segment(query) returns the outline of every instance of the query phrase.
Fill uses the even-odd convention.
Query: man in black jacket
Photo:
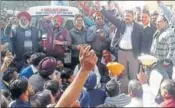
[[[12,23],[10,22],[7,26],[5,30],[6,35],[10,37],[12,42],[12,52],[17,55],[16,56],[15,60],[18,62],[19,67],[17,68],[19,69],[21,68],[23,63],[20,62],[22,62],[22,58],[24,53],[30,51],[34,52],[38,52],[39,50],[39,36],[38,29],[34,27],[30,27],[31,17],[31,15],[27,12],[20,12],[17,16],[17,17],[19,20],[19,26],[14,29],[12,27]]]
[[[132,10],[126,10],[124,13],[124,21],[117,18],[108,12],[103,8],[101,11],[106,18],[113,24],[117,27],[117,31],[114,37],[111,42],[111,48],[118,52],[118,61],[125,66],[124,75],[125,76],[129,79],[132,80],[132,79],[136,79],[136,76],[138,72],[139,66],[137,58],[141,53],[141,42],[142,38],[144,35],[143,29],[140,25],[135,22],[134,21],[134,14]]]
[[[150,15],[149,11],[145,9],[146,10],[142,10],[141,14],[141,18],[142,22],[141,25],[143,26],[144,32],[144,37],[142,38],[141,49],[141,53],[151,54],[150,53],[150,49],[152,44],[153,38],[154,33],[156,32],[156,28],[150,21]]]

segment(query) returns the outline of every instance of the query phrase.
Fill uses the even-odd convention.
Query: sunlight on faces
[[[19,21],[19,25],[23,28],[27,28],[28,27],[30,23],[28,19],[24,16],[20,17]]]

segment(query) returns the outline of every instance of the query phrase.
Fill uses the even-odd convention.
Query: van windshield
[[[63,25],[61,25],[69,30],[72,28],[73,28],[74,24],[73,26],[74,15],[65,15],[67,16],[62,16],[64,19]],[[44,17],[45,16],[47,15],[38,15],[36,16],[32,16],[31,22],[31,26],[39,28],[40,26],[40,22],[39,24],[40,19]]]

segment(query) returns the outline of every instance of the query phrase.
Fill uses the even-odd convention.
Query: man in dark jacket
[[[96,53],[98,57],[101,57],[102,56],[102,52],[104,49],[108,49],[109,47],[110,40],[109,35],[109,27],[108,29],[107,25],[104,24],[104,18],[102,14],[100,13],[102,12],[96,12],[95,15],[95,19],[96,25],[93,26],[88,28],[87,33],[87,42],[90,43],[90,44]]]
[[[25,52],[30,51],[34,52],[38,52],[39,50],[39,36],[38,36],[39,34],[38,29],[34,27],[31,27],[29,26],[31,21],[31,15],[27,12],[20,12],[17,16],[19,20],[19,26],[17,28],[13,29],[10,27],[12,27],[12,23],[10,22],[7,26],[5,30],[6,35],[10,37],[11,37],[12,45],[12,50],[15,55],[16,53],[16,61],[19,63],[21,63],[18,68],[21,68],[22,66],[22,62],[21,64],[22,59],[21,58]]]
[[[61,60],[64,64],[65,62],[65,53],[67,49],[70,49],[67,47],[71,46],[71,39],[69,35],[69,33],[67,29],[62,27],[62,25],[64,21],[64,20],[61,16],[57,15],[53,17],[53,28],[51,28],[51,34],[48,33],[47,40],[49,47],[49,50],[47,51],[51,51],[53,56],[57,59]],[[54,43],[50,43],[48,42],[52,42]],[[71,57],[67,57],[70,58],[71,60]],[[51,38],[51,41],[50,40]]]
[[[74,28],[71,29],[69,33],[72,40],[72,60],[74,63],[72,67],[73,70],[75,67],[79,62],[79,55],[80,45],[82,44],[86,44],[87,32],[85,28],[83,26],[83,16],[81,15],[76,15],[75,20],[74,19],[75,23],[75,24]]]
[[[132,79],[136,79],[136,75],[138,72],[139,67],[137,58],[141,53],[141,42],[143,35],[144,37],[143,29],[140,25],[134,22],[134,14],[132,10],[126,10],[124,13],[124,21],[117,18],[108,12],[103,8],[101,11],[106,18],[113,24],[117,27],[117,30],[116,34],[112,40],[111,46],[112,48],[110,49],[115,49],[116,52],[118,52],[118,61],[126,67],[126,68],[124,71],[124,75],[126,75],[130,80]]]
[[[144,35],[142,39],[141,48],[141,53],[151,54],[150,53],[151,46],[152,44],[153,36],[156,30],[156,28],[150,21],[150,15],[149,11],[145,9],[146,10],[142,10],[142,13],[141,18],[142,22],[141,25],[143,26],[144,30]]]

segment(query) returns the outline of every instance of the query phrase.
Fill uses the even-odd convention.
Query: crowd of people
[[[168,9],[161,1],[156,1],[162,13],[154,12],[152,14],[146,5],[143,9],[137,6],[134,10],[122,10],[119,5],[112,1],[109,1],[107,6],[101,6],[100,1],[96,1],[93,7],[88,6],[88,1],[77,1],[78,8],[81,9],[81,14],[77,14],[74,19],[73,25],[63,26],[64,19],[61,15],[45,16],[39,20],[37,27],[30,26],[32,16],[27,12],[20,12],[15,16],[8,18],[1,18],[1,44],[0,48],[1,54],[1,73],[2,78],[0,83],[1,95],[1,107],[9,107],[13,108],[18,107],[39,107],[43,108],[48,107],[175,107],[175,75],[173,71],[175,56],[175,14]],[[146,67],[138,61],[138,57],[144,54],[148,54],[157,58],[157,60],[153,65]],[[121,74],[116,75],[111,72],[106,65],[112,62],[117,62],[125,67]],[[158,75],[152,79],[152,75],[157,72],[162,77],[157,80]],[[154,82],[158,88],[152,88]]]

